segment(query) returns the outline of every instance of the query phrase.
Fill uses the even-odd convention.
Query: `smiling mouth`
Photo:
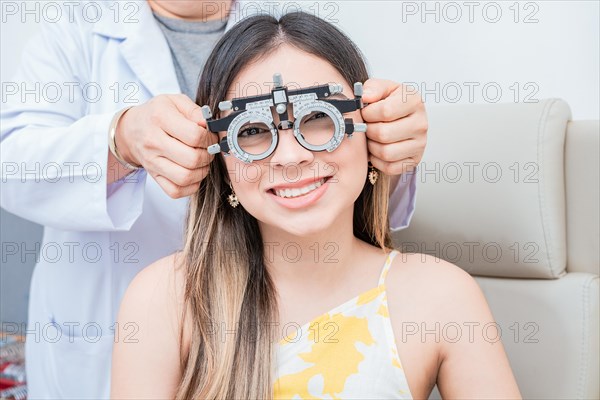
[[[317,189],[325,183],[331,177],[325,177],[317,181],[300,188],[276,189],[271,189],[270,192],[275,195],[282,198],[294,198],[303,196]]]

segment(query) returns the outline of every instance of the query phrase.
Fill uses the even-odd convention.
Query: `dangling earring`
[[[239,204],[238,198],[233,189],[231,183],[229,183],[232,192],[233,193],[229,194],[227,199],[231,207],[236,208]]]
[[[369,169],[368,178],[371,184],[374,186],[378,179],[378,172],[369,162]]]

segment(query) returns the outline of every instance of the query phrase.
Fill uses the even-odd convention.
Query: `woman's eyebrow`
[[[332,95],[326,98],[329,99],[335,99],[346,100],[350,98],[346,97],[343,93],[336,93]]]

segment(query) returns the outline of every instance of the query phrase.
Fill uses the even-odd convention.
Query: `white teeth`
[[[325,182],[325,177],[319,181],[314,183],[313,183],[301,188],[284,189],[278,190],[274,190],[275,194],[280,197],[287,198],[291,198],[300,196],[308,193],[318,188]]]

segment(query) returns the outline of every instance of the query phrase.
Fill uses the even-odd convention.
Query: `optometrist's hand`
[[[364,121],[368,123],[367,128],[369,159],[374,167],[389,175],[398,175],[413,170],[421,160],[425,149],[428,126],[426,111],[420,95],[412,90],[407,90],[406,86],[392,81],[379,79],[369,79],[364,83],[363,102],[370,103],[360,111]]]
[[[191,195],[198,190],[200,182],[206,177],[210,163],[214,156],[207,153],[207,147],[217,142],[217,135],[208,131],[200,107],[184,94],[160,95],[141,105],[129,109],[120,119],[116,133],[116,143],[119,153],[126,161],[135,165],[142,165],[168,195],[173,198],[179,198]]]

